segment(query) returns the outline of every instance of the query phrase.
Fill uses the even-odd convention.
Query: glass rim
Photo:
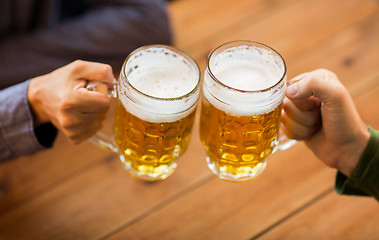
[[[200,85],[201,79],[201,72],[199,67],[197,63],[190,55],[183,51],[175,47],[162,44],[152,44],[148,45],[145,45],[138,48],[134,50],[128,55],[123,64],[122,67],[121,73],[120,73],[122,78],[125,79],[129,86],[135,91],[139,94],[140,94],[148,98],[149,98],[162,101],[175,101],[183,99],[188,97],[192,95],[196,92]],[[181,55],[188,60],[191,60],[188,62],[192,63],[195,68],[195,71],[197,71],[198,75],[197,83],[196,84],[192,90],[185,94],[177,97],[155,97],[141,91],[131,84],[131,83],[126,75],[125,71],[126,66],[129,61],[130,58],[138,52],[145,49],[154,48],[165,48],[173,51]]]
[[[282,57],[280,53],[271,47],[265,44],[259,42],[247,40],[233,40],[235,41],[230,41],[222,44],[213,49],[210,53],[207,58],[206,70],[214,81],[220,85],[231,90],[236,91],[242,93],[253,93],[266,92],[276,87],[277,86],[286,78],[287,70],[286,64],[283,57]],[[283,63],[284,70],[282,75],[278,81],[276,83],[269,87],[257,90],[244,90],[232,87],[220,81],[213,73],[210,68],[210,61],[214,53],[219,49],[225,46],[230,44],[234,44],[235,43],[245,43],[263,46],[265,48],[267,48],[271,50],[276,54],[277,54],[282,61]],[[227,50],[228,48],[224,49]],[[242,44],[239,45],[242,46]],[[249,45],[252,46],[254,45]]]

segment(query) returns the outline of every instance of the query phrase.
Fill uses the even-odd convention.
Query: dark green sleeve
[[[352,195],[373,196],[379,201],[379,131],[376,131],[369,126],[370,135],[370,139],[367,146],[364,151],[356,167],[353,171],[350,177],[347,177],[340,172],[337,173],[335,187],[336,192],[340,194]]]

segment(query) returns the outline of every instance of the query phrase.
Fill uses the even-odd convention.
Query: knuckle
[[[65,93],[61,96],[59,104],[59,109],[64,112],[67,111],[69,111],[75,109],[81,105],[80,99],[78,97],[80,93],[71,90],[69,91],[65,91]]]
[[[81,135],[77,133],[73,132],[66,132],[66,134],[65,134],[70,143],[74,144],[75,145],[76,145],[82,142]]]
[[[300,136],[300,135],[293,131],[289,130],[288,130],[284,133],[286,134],[288,138],[298,140],[304,140],[304,138]]]
[[[103,126],[103,123],[101,121],[97,122],[98,123],[94,126],[93,130],[96,132],[100,130]]]
[[[297,140],[304,140],[308,139],[313,136],[314,133],[319,129],[318,125],[307,126],[305,123],[300,123],[296,121],[287,119],[283,122],[284,126],[284,131],[289,138]]]
[[[110,103],[109,99],[105,99],[104,97],[104,101],[102,98],[101,101],[94,102],[95,106],[90,108],[91,110],[91,112],[95,113],[98,117],[98,119],[101,119],[105,114],[106,116],[108,111],[109,111],[111,103]]]
[[[75,127],[77,124],[72,118],[68,117],[61,117],[60,123],[61,127],[65,129],[69,129]]]
[[[334,94],[336,98],[342,98],[347,94],[347,90],[344,88],[342,84],[336,84],[334,87]]]
[[[291,139],[294,139],[299,140],[295,138],[295,136],[294,132],[287,130],[286,129],[285,133],[287,137]]]
[[[111,66],[107,64],[101,64],[98,69],[98,74],[100,74],[101,78],[105,80],[113,80],[113,71]]]
[[[111,66],[107,64],[103,64],[102,69],[101,67],[101,71],[105,72],[103,73],[108,73],[112,72],[112,67]]]
[[[323,78],[318,78],[317,75],[312,76],[314,77],[309,78],[309,79],[306,83],[307,87],[311,89],[314,89],[315,85],[316,87],[321,79],[322,82]]]
[[[322,120],[321,117],[319,109],[307,112],[307,116],[306,116],[304,124],[309,127],[316,127],[320,125]]]
[[[85,131],[90,135],[92,135],[99,131],[102,127],[102,123],[100,121],[96,121]]]
[[[318,68],[320,69],[316,69],[314,72],[321,74],[327,74],[331,72],[331,71],[325,68]]]
[[[70,64],[71,66],[71,75],[76,76],[74,75],[78,75],[81,71],[82,72],[85,67],[86,63],[85,61],[81,60],[76,60]]]
[[[70,142],[75,145],[77,145],[81,143],[83,141],[77,138],[69,138]]]
[[[100,111],[104,116],[108,111],[109,109],[111,104],[110,101],[109,102],[107,98],[104,103],[101,105],[100,106]]]
[[[64,100],[64,98],[60,105],[60,111],[65,112],[70,110],[74,108],[75,104],[73,103],[69,100]]]
[[[62,131],[64,135],[71,144],[76,144],[77,140],[77,135],[75,133],[64,128],[63,127]]]
[[[73,68],[79,68],[83,67],[83,66],[85,63],[85,61],[81,60],[76,60],[71,63],[71,64]]]
[[[320,68],[320,69],[315,70],[315,74],[319,79],[324,81],[327,82],[339,82],[339,80],[336,74],[333,72],[329,70],[324,68]]]

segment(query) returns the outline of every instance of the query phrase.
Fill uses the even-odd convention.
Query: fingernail
[[[299,81],[305,77],[307,73],[303,73],[299,75],[297,75],[297,76],[293,78],[288,81],[288,85],[292,85]]]
[[[287,97],[293,97],[297,94],[298,90],[298,86],[296,85],[299,85],[295,83],[287,87],[286,93]]]
[[[302,75],[299,75],[295,77],[289,80],[291,81],[288,81],[293,83],[298,81],[302,79]]]

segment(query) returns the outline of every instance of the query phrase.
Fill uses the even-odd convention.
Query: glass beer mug
[[[152,181],[164,179],[173,173],[177,165],[176,161],[186,150],[189,143],[197,104],[200,94],[200,71],[198,66],[190,56],[175,48],[163,45],[149,45],[135,50],[128,56],[123,65],[117,84],[115,94],[117,98],[113,131],[113,137],[108,137],[101,133],[99,133],[90,139],[99,145],[110,149],[118,154],[125,169],[132,175],[141,180]]]
[[[260,43],[248,41],[234,41],[222,45],[213,50],[208,57],[207,64],[203,79],[203,92],[200,121],[200,136],[207,153],[206,161],[210,170],[221,179],[235,182],[246,181],[255,177],[263,171],[267,162],[266,158],[275,151],[288,148],[294,144],[296,140],[289,140],[284,136],[279,137],[280,119],[282,107],[286,86],[286,66],[282,57],[273,49]],[[283,144],[279,143],[279,138],[283,138]]]

